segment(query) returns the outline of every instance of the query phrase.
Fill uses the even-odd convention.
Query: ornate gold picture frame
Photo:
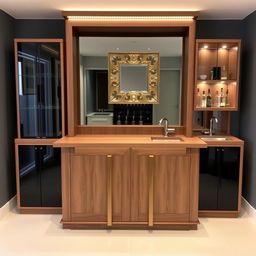
[[[160,73],[160,58],[159,53],[108,53],[108,100],[109,104],[159,104],[159,95]],[[142,71],[145,66],[145,89],[139,90],[125,90],[122,86],[121,81],[122,83],[122,67],[129,67],[130,64],[132,68],[140,67]],[[131,79],[134,76],[130,75]],[[133,85],[130,86],[133,87]]]

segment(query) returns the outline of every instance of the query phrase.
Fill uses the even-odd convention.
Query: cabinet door
[[[38,75],[38,43],[30,43],[27,42],[23,43],[18,43],[17,48],[17,53],[18,61],[17,66],[19,105],[20,129],[21,133],[21,137],[25,138],[32,137],[40,137],[40,92],[40,81]]]
[[[219,182],[218,193],[218,210],[238,210],[238,197],[239,177],[240,155],[240,147],[224,147],[220,148],[221,152],[220,178]]]
[[[51,146],[40,146],[41,162],[41,189],[42,207],[61,207],[61,176],[60,155],[60,149],[56,148],[54,148]]]
[[[61,117],[61,76],[60,43],[40,43],[38,46],[39,50],[38,71],[38,78],[40,85],[40,137],[61,137],[61,126],[62,122]]]
[[[41,197],[40,174],[40,157],[39,146],[20,145],[18,148],[19,160],[19,167],[20,199],[20,207],[41,207]]]
[[[147,223],[150,222],[150,201],[153,202],[153,217],[151,217],[153,222],[189,221],[189,214],[190,164],[190,156],[185,154],[181,155],[175,152],[167,154],[165,150],[164,154],[159,153],[163,149],[158,149],[151,153],[155,155],[153,161],[149,161],[150,153],[145,155],[145,152],[138,150],[134,150],[132,156],[131,181],[131,221],[138,221]],[[150,188],[153,183],[153,192],[150,191]],[[153,167],[153,175],[151,172]]]
[[[77,153],[71,155],[71,179],[70,183],[71,211],[71,217],[72,221],[95,222],[106,222],[110,218],[112,222],[130,221],[130,201],[129,197],[130,193],[130,186],[129,163],[130,159],[129,154],[129,150],[117,149],[115,153],[108,149],[108,153],[111,153],[111,159],[107,159],[107,152],[93,153],[93,149],[87,149],[83,152]],[[108,169],[108,161],[111,161],[111,167]],[[110,188],[111,199],[108,197]],[[111,217],[107,214],[110,210]],[[109,183],[109,174],[110,176],[111,183]]]
[[[156,157],[155,165],[154,180],[154,222],[189,221],[189,211],[190,172],[190,156],[182,155],[183,156],[175,155],[160,155]]]
[[[218,189],[219,179],[220,157],[220,148],[210,147],[209,148],[203,149],[200,150],[200,165],[199,198],[199,210],[217,210],[218,208]]]

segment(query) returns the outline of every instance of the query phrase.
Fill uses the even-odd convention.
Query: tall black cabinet
[[[17,203],[18,207],[22,213],[52,213],[61,211],[61,168],[60,149],[53,148],[53,143],[65,134],[65,127],[63,105],[62,99],[64,99],[63,58],[63,39],[15,39],[16,90],[17,108],[17,129],[18,137],[15,141],[16,147],[16,167],[17,189]]]
[[[240,147],[208,147],[208,148],[200,150],[200,176],[199,199],[199,210],[208,211],[238,211],[239,189],[240,167],[240,155],[241,151]]]

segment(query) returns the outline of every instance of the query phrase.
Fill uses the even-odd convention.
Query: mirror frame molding
[[[109,104],[159,104],[159,95],[160,73],[160,58],[159,53],[142,53],[131,52],[127,53],[108,53],[108,100]],[[147,91],[121,91],[121,64],[136,65],[147,65],[147,78],[148,76],[147,85]]]
[[[199,12],[182,11],[178,12],[166,11],[100,11],[63,11],[62,14],[65,19],[66,45],[66,98],[67,105],[66,109],[67,113],[67,136],[72,136],[86,134],[162,134],[162,127],[155,125],[146,126],[132,125],[92,126],[88,126],[80,125],[80,117],[79,76],[79,36],[119,36],[123,37],[132,36],[183,36],[183,70],[181,104],[181,126],[171,126],[176,128],[177,134],[183,134],[189,137],[192,137],[193,117],[193,103],[195,56],[195,38],[196,20]],[[129,16],[129,19],[123,19],[120,21],[114,17]],[[67,16],[80,17],[86,19],[69,19]],[[171,19],[161,19],[161,17],[168,17]],[[115,18],[103,19],[108,16]],[[136,17],[143,17],[143,19],[136,19]],[[185,19],[188,15],[191,19]]]

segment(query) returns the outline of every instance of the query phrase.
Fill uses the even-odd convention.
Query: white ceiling
[[[180,0],[102,0],[95,0],[91,1],[79,0],[0,0],[0,8],[12,16],[18,19],[57,19],[62,18],[60,10],[96,10],[109,11],[126,10],[138,11],[142,10],[155,11],[180,11],[184,10],[191,11],[200,11],[199,19],[242,19],[251,13],[256,9],[256,0]]]
[[[142,38],[136,37],[80,37],[80,43],[79,41],[80,49],[80,55],[87,56],[106,56],[110,52],[159,52],[161,57],[175,57],[182,56],[182,37],[140,37]]]

